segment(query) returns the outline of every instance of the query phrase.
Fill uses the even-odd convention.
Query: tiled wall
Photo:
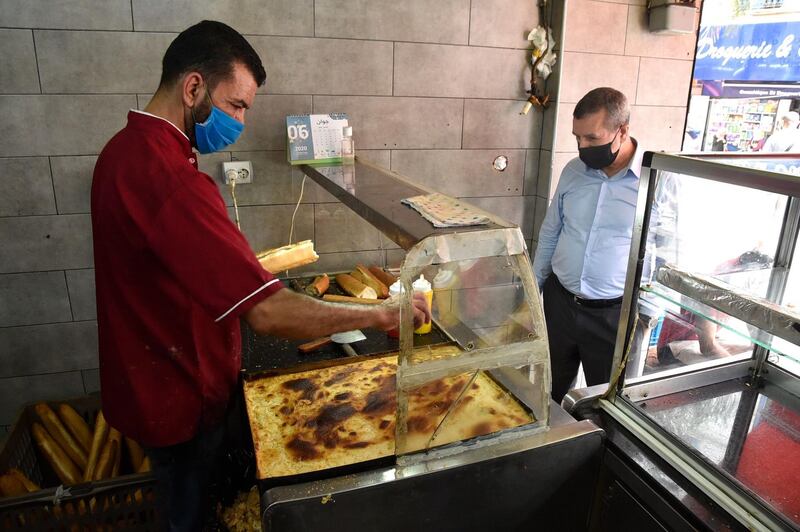
[[[568,161],[577,155],[577,147],[571,132],[573,107],[585,93],[598,86],[611,86],[625,93],[631,105],[631,134],[648,150],[680,151],[691,81],[696,36],[692,34],[680,35],[662,35],[649,33],[645,0],[568,0],[566,9],[563,53],[560,59],[561,79],[557,102],[545,115],[544,137],[552,132],[553,138],[545,138],[542,147],[536,210],[535,239],[549,199],[553,194],[561,171]]]
[[[285,163],[284,118],[287,114],[341,111],[350,113],[358,154],[456,196],[461,196],[520,225],[529,240],[533,235],[542,129],[542,114],[518,115],[525,94],[527,33],[537,22],[535,2],[528,0],[319,0],[0,0],[0,113],[3,129],[0,151],[0,305],[0,426],[9,424],[22,402],[80,395],[98,388],[93,270],[89,209],[91,174],[96,156],[110,136],[124,125],[127,109],[145,106],[159,79],[161,55],[178,31],[203,18],[223,20],[246,34],[265,62],[269,78],[248,115],[246,133],[230,151],[201,158],[202,168],[220,180],[220,162],[234,158],[254,162],[255,183],[237,188],[243,230],[256,250],[287,243],[291,215],[300,190],[301,176]],[[321,257],[317,269],[349,269],[354,262],[397,262],[403,254],[318,187],[308,182],[295,225],[296,239],[314,238]],[[509,156],[509,168],[500,174],[490,164],[498,153]],[[580,61],[580,50],[574,50],[570,62]],[[639,58],[628,58],[643,73]],[[652,114],[662,107],[646,108]]]

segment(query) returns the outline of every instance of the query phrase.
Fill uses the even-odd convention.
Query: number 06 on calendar
[[[304,164],[319,164],[342,163],[341,155],[342,133],[343,127],[348,126],[348,116],[343,113],[332,113],[330,114],[292,115],[286,117],[287,153],[289,163],[293,165]]]

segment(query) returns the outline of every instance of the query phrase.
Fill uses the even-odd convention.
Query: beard
[[[200,99],[194,107],[185,109],[184,114],[184,123],[188,125],[185,132],[190,140],[190,143],[193,148],[197,148],[195,132],[195,124],[205,122],[211,114],[212,109],[212,105],[208,97],[205,97]]]

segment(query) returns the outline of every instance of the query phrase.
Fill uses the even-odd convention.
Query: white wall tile
[[[527,36],[532,29],[539,25],[537,3],[523,0],[471,0],[470,36],[469,44],[473,46],[481,46],[515,48],[527,49],[530,45]]]
[[[465,100],[464,105],[464,124],[463,147],[474,149],[487,148],[534,149],[539,147],[541,131],[541,113],[531,112],[527,115],[519,115],[523,102],[511,100],[482,100]]]
[[[0,67],[0,93],[13,94],[39,93],[40,89],[33,35],[30,30],[14,29],[0,29]]]
[[[71,31],[35,30],[39,67],[42,83],[42,93],[122,93],[151,92],[157,89],[161,73],[161,60],[169,44],[174,38],[175,34],[131,32]]]
[[[318,252],[325,253],[379,249],[381,245],[380,232],[353,212],[347,207],[341,204],[317,204],[315,208],[315,248]]]
[[[0,377],[10,377],[20,375],[29,375],[94,368],[98,368],[97,345],[97,326],[95,321],[87,321],[33,326],[0,328],[0,340],[8,349],[9,356],[0,367]]]
[[[62,271],[13,274],[0,274],[0,328],[19,326],[72,321],[72,317],[64,274]]]
[[[0,273],[13,273],[85,268],[92,267],[92,244],[91,223],[89,215],[62,215],[56,216],[10,217],[0,219],[0,242],[3,242],[3,252],[0,256]]]
[[[80,156],[66,157],[51,157],[50,162],[53,175],[53,185],[55,192],[59,214],[90,213],[91,187],[94,168],[97,160],[97,156]]]
[[[242,230],[255,253],[285,245],[289,242],[289,236],[294,205],[273,205],[271,206],[252,206],[239,208],[240,218]],[[292,243],[308,239],[314,239],[314,207],[310,205],[301,205],[296,214]]]
[[[352,96],[314,96],[314,113],[346,112],[353,127],[356,149],[423,149],[456,148],[461,146],[461,130],[463,111],[463,102],[456,99],[434,98],[364,97]]]
[[[0,114],[3,118],[5,131],[4,140],[0,145],[0,157],[48,155],[77,155],[98,154],[109,139],[125,125],[128,110],[136,107],[135,95],[60,95],[20,96],[0,95]]]
[[[55,214],[56,210],[49,164],[47,157],[26,157],[24,158],[0,158],[0,181],[3,185],[4,190],[0,197],[0,216],[17,216],[51,214]]]
[[[74,320],[79,321],[93,320],[96,319],[96,298],[94,269],[84,269],[80,270],[66,270],[66,275],[69,300]]]
[[[469,14],[470,0],[441,0],[434,2],[427,0],[409,0],[402,2],[391,0],[316,0],[314,4],[315,20],[315,36],[321,37],[352,38],[391,41],[466,44],[470,25]]]
[[[220,0],[208,1],[186,0],[171,0],[167,2],[160,0],[132,0],[135,27],[137,31],[166,31],[179,32],[202,20],[216,20],[227,24],[243,34],[313,36],[313,0]]]
[[[630,57],[578,52],[565,52],[562,57],[562,67],[561,91],[559,95],[559,101],[576,103],[588,92],[595,88],[605,86],[611,87],[620,91],[628,97],[629,101],[635,101],[639,61],[639,57]]]
[[[565,41],[564,45],[565,51],[585,52],[611,54],[623,54],[625,50],[626,28],[628,9],[626,5],[592,0],[580,0],[567,2]],[[602,24],[602,29],[598,28],[598,24]]]
[[[132,30],[131,6],[130,0],[104,0],[99,2],[95,0],[3,0],[0,4],[0,27],[43,28],[122,30]]]
[[[15,377],[0,379],[0,424],[12,424],[16,419],[22,407],[27,404],[39,401],[56,400],[84,396],[84,388],[80,370],[71,372]]]
[[[261,57],[267,73],[267,82],[261,90],[273,94],[339,94],[362,95],[392,95],[392,43],[341,39],[320,39],[277,37],[251,37],[250,41]]]
[[[631,133],[647,150],[656,151],[680,151],[683,135],[686,111],[683,107],[633,106],[631,113]]]
[[[532,196],[514,196],[512,197],[480,197],[466,198],[466,201],[520,227],[525,238],[530,240],[534,227],[534,219],[536,198]]]
[[[676,106],[685,107],[688,101],[692,80],[693,62],[688,60],[677,60],[648,58],[642,57],[640,65],[636,101],[636,105]]]
[[[504,49],[407,43],[396,43],[394,57],[394,94],[402,96],[425,96],[471,98],[493,98],[526,99],[525,91],[528,87],[528,79],[524,72],[527,56],[526,51]]]
[[[392,155],[392,170],[433,189],[455,197],[464,196],[472,197],[483,196],[519,196],[522,192],[525,154],[524,150],[494,149],[496,150],[395,150]],[[495,170],[492,163],[496,157],[503,155],[508,158],[508,167],[502,172]]]

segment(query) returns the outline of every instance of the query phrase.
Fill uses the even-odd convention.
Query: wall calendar
[[[343,113],[332,113],[330,114],[293,115],[286,116],[287,150],[288,160],[291,165],[341,163],[341,155],[342,133],[343,127],[348,126],[348,116]]]

